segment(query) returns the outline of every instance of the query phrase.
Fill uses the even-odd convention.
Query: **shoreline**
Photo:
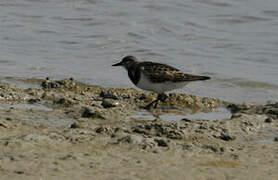
[[[252,104],[234,104],[217,99],[190,95],[171,93],[165,103],[160,103],[158,109],[145,112],[153,116],[154,120],[145,120],[132,116],[143,111],[140,107],[146,104],[155,98],[155,94],[129,89],[104,88],[78,82],[72,79],[67,79],[58,81],[37,79],[22,79],[11,78],[0,80],[0,147],[2,151],[0,155],[0,176],[4,179],[49,179],[53,178],[82,179],[94,178],[99,179],[252,179],[275,179],[278,175],[278,157],[278,102],[270,102],[264,105]],[[209,113],[221,107],[228,108],[231,114],[229,118],[214,120],[207,120],[205,116],[198,119],[185,118],[186,114]],[[179,120],[166,120],[160,117],[166,114],[185,116]]]

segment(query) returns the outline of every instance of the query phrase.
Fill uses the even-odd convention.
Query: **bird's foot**
[[[158,100],[155,100],[153,101],[144,107],[144,109],[149,110],[153,107],[156,108],[157,106]]]
[[[165,102],[165,101],[168,97],[166,94],[162,93],[163,94],[158,94],[157,99],[153,101],[144,107],[144,109],[147,109],[148,110],[152,108],[153,106],[153,108],[157,108],[158,103],[159,101],[164,102]]]
[[[165,102],[165,101],[168,97],[166,94],[162,93],[163,94],[158,94],[157,100],[160,100],[161,102]]]

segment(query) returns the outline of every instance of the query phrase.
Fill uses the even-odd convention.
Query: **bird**
[[[123,57],[121,61],[111,66],[122,66],[127,70],[129,78],[135,86],[141,89],[153,92],[158,94],[157,99],[153,101],[144,107],[145,109],[149,109],[152,107],[157,108],[158,101],[164,102],[168,96],[164,93],[172,90],[182,88],[190,82],[197,81],[202,81],[207,80],[212,78],[206,76],[202,76],[184,73],[178,69],[169,65],[155,62],[147,61],[139,61],[135,56],[130,55]]]

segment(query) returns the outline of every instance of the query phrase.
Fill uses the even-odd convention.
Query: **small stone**
[[[269,110],[265,113],[273,115],[278,115],[278,108],[273,108]]]
[[[175,139],[182,139],[182,135],[178,132],[174,131],[169,131],[166,136],[168,137],[166,138]]]
[[[7,126],[2,123],[0,123],[0,127],[8,128],[7,127]]]
[[[241,106],[243,105],[231,104],[227,106],[227,110],[228,108],[232,113],[236,113],[242,111],[244,108]]]
[[[105,130],[104,129],[103,127],[99,127],[95,129],[95,132],[97,133],[101,133]]]
[[[55,82],[53,82],[46,80],[47,81],[43,81],[41,85],[42,87],[47,89],[54,88],[58,88],[59,85]]]
[[[266,118],[264,122],[267,123],[272,123],[273,121],[273,119],[271,118]]]
[[[138,127],[134,128],[133,131],[135,133],[142,134],[146,134],[145,130],[142,129]]]
[[[239,113],[234,113],[236,114],[232,114],[231,119],[238,118],[239,118],[243,115]]]
[[[221,139],[225,141],[230,141],[235,140],[235,137],[225,134],[222,134],[218,137]]]
[[[192,122],[192,120],[185,118],[184,118],[180,121],[188,122]]]
[[[64,106],[69,107],[73,105],[74,104],[72,100],[64,98],[63,96],[62,98],[58,98],[60,99],[54,101],[55,104],[63,105]]]
[[[221,147],[219,148],[220,152],[225,152],[225,147]]]
[[[88,108],[84,108],[81,116],[84,118],[91,118],[106,119],[98,112],[92,112],[92,110]]]
[[[6,118],[7,121],[11,121],[12,119],[9,117]]]
[[[103,100],[101,104],[104,108],[109,108],[116,107],[116,105],[112,102],[105,100]]]
[[[79,124],[75,122],[72,124],[71,124],[69,128],[75,129],[76,128],[81,128],[80,124]]]
[[[203,147],[204,149],[208,149],[216,153],[217,152],[220,150],[215,146],[211,145],[204,145]]]
[[[278,137],[275,137],[274,140],[276,142],[278,142]]]
[[[55,103],[60,104],[64,104],[66,101],[66,99],[64,98],[60,98],[60,99],[55,102]]]
[[[101,91],[100,95],[102,98],[111,99],[118,100],[118,97],[113,94],[109,91]]]
[[[159,153],[158,150],[154,149],[156,150],[151,151],[156,154]]]
[[[58,160],[73,160],[78,159],[76,157],[70,154],[66,155],[58,158],[60,159]]]
[[[19,174],[24,174],[24,171],[23,171],[18,170],[14,171],[14,173]]]
[[[166,140],[160,139],[156,139],[153,141],[157,142],[157,145],[162,147],[166,147],[169,145],[164,141]]]
[[[182,149],[185,150],[190,150],[190,152],[193,148],[193,145],[190,143],[186,143],[182,145]]]
[[[139,100],[143,100],[147,99],[146,95],[145,94],[141,94],[138,98]]]
[[[28,103],[32,104],[40,102],[40,99],[30,99],[29,98]]]
[[[128,143],[128,144],[132,143],[132,138],[130,136],[127,136],[123,137],[119,139],[118,138],[118,143]]]
[[[121,97],[123,99],[129,99],[130,97],[130,95],[124,94],[122,94]]]

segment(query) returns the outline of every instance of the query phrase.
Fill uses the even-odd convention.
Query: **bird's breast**
[[[151,81],[145,74],[141,72],[140,77],[137,84],[134,84],[139,88],[140,88],[144,90],[151,91],[159,94],[162,93],[176,89],[178,89],[183,87],[188,83],[184,82],[181,82],[177,83],[169,81],[168,81],[161,83],[155,83],[151,82]]]

